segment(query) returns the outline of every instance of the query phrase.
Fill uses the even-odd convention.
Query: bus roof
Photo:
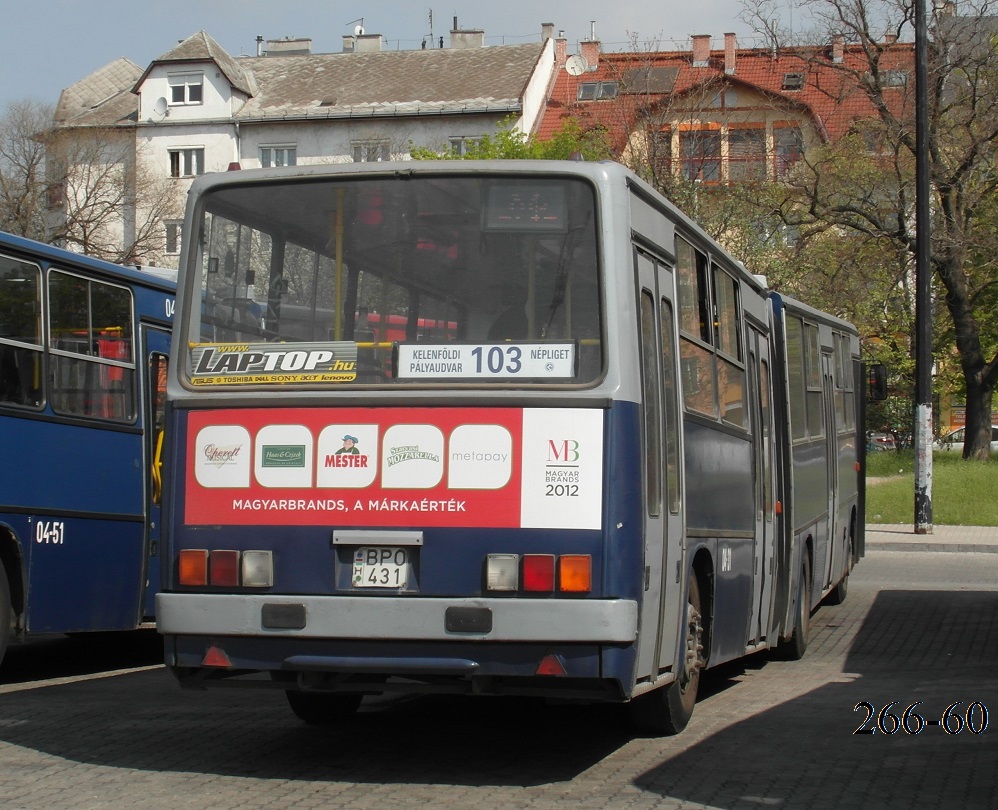
[[[135,266],[120,265],[83,254],[73,252],[45,243],[0,231],[0,249],[10,252],[36,258],[41,258],[55,264],[67,264],[102,273],[127,282],[155,288],[171,293],[175,292],[177,279],[177,271],[164,268],[139,268]]]

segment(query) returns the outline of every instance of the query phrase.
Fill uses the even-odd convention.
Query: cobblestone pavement
[[[998,720],[982,734],[983,708],[998,714],[998,554],[880,551],[875,543],[852,577],[845,605],[821,608],[814,616],[812,642],[804,660],[786,663],[762,654],[704,676],[702,695],[689,728],[676,738],[635,738],[608,707],[552,707],[526,700],[376,699],[351,724],[337,730],[316,730],[299,724],[279,694],[242,691],[183,692],[163,669],[137,654],[131,668],[100,673],[103,660],[124,668],[128,655],[77,639],[12,648],[10,667],[0,672],[0,807],[39,810],[45,808],[998,808]],[[894,726],[911,704],[922,701],[907,715],[909,729],[923,721],[945,720],[951,732],[927,722],[916,735]],[[46,661],[42,676],[30,669],[35,658]]]

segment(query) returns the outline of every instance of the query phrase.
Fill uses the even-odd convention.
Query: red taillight
[[[550,592],[554,590],[555,582],[555,555],[535,554],[525,554],[523,558],[523,571],[522,586],[524,591],[543,592]]]
[[[208,579],[208,551],[204,549],[184,549],[179,552],[178,569],[179,584],[186,586],[206,586]]]
[[[536,675],[563,676],[567,674],[563,661],[560,655],[550,654],[544,657],[539,664],[535,672]]]
[[[239,565],[240,555],[238,551],[230,550],[215,550],[210,553],[209,562],[209,581],[212,586],[235,587],[239,585]]]
[[[223,650],[217,646],[214,645],[207,650],[202,662],[202,666],[219,667],[231,667],[231,661]]]

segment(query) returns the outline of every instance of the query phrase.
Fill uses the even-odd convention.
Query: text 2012
[[[980,701],[974,701],[968,704],[965,711],[961,711],[964,701],[956,701],[947,706],[939,719],[926,719],[916,710],[923,702],[918,701],[907,706],[902,712],[899,708],[899,701],[892,701],[878,711],[874,705],[866,701],[861,701],[854,706],[853,712],[866,711],[866,717],[853,733],[871,735],[879,731],[886,735],[892,735],[900,731],[913,735],[919,734],[927,727],[939,727],[947,734],[952,735],[960,734],[964,729],[975,735],[984,733],[987,729],[989,716],[987,707]]]

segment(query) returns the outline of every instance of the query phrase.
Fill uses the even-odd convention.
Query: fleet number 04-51
[[[61,521],[38,521],[36,524],[35,537],[37,544],[43,544],[60,545],[64,543],[65,535],[64,523]]]

